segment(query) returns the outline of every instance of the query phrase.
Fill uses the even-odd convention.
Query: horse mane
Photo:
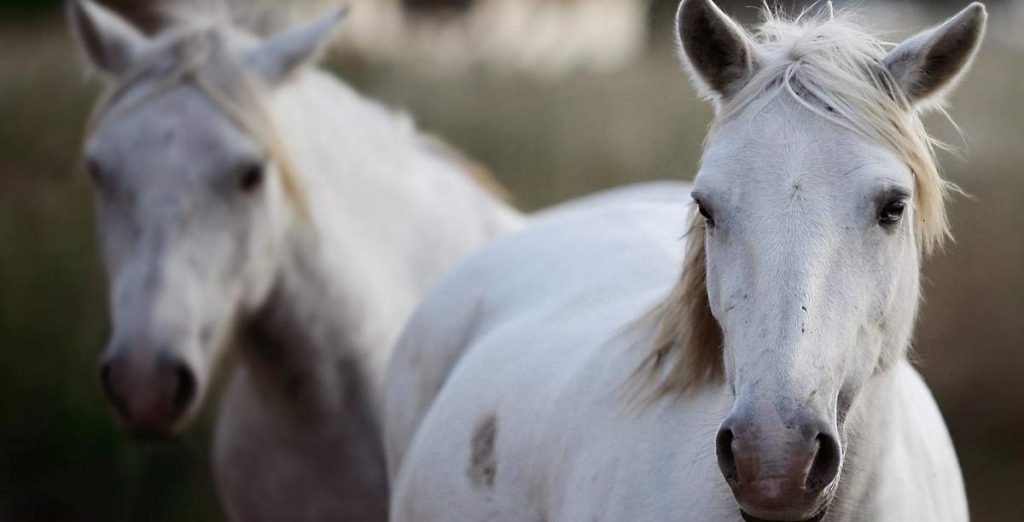
[[[709,137],[758,99],[785,93],[811,111],[890,149],[911,169],[915,179],[915,240],[922,254],[932,253],[950,234],[945,208],[946,196],[957,187],[939,177],[934,148],[941,145],[928,134],[916,109],[882,62],[888,46],[851,21],[849,14],[810,16],[805,13],[793,20],[766,8],[763,22],[752,32],[760,53],[759,68],[747,84],[733,97],[720,101]],[[723,334],[710,309],[707,293],[704,224],[699,214],[692,213],[682,275],[668,296],[643,318],[657,331],[654,344],[636,373],[653,398],[681,394],[708,382],[720,382],[723,376]]]
[[[669,295],[641,319],[641,324],[653,325],[657,332],[654,343],[635,376],[641,379],[641,385],[648,384],[653,385],[651,398],[682,394],[700,383],[720,381],[724,373],[722,362],[723,332],[711,312],[706,284],[705,220],[694,207],[691,212],[681,275]]]

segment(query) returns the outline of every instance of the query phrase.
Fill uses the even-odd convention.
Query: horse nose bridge
[[[190,322],[196,315],[196,301],[193,297],[195,283],[187,274],[187,267],[178,266],[184,264],[160,250],[144,252],[137,256],[126,270],[117,277],[112,294],[112,309],[115,335],[125,338],[129,343],[150,337],[172,337],[186,335]],[[165,343],[174,339],[158,340]]]
[[[773,424],[777,421],[785,425],[803,422],[806,419],[817,419],[826,424],[835,422],[837,401],[839,391],[838,387],[832,384],[827,376],[810,371],[807,367],[793,364],[784,364],[769,373],[763,373],[755,378],[745,379],[737,389],[737,394],[732,416],[761,424]]]
[[[784,357],[790,348],[795,349],[823,332],[819,326],[828,322],[828,292],[829,272],[833,265],[827,241],[817,240],[815,235],[804,237],[793,231],[775,235],[780,243],[769,249],[753,248],[758,254],[749,256],[749,266],[741,280],[744,285],[733,289],[730,304],[742,316],[742,320],[733,321],[731,333],[739,343],[761,352],[778,353]]]
[[[829,281],[828,273],[834,262],[830,259],[833,255],[826,241],[818,241],[815,236],[794,234],[784,234],[779,245],[759,257],[757,262],[758,266],[754,272],[758,275],[755,282],[762,305],[786,312],[813,312],[811,303],[820,302]]]
[[[822,322],[829,313],[826,284],[829,278],[825,272],[814,267],[793,267],[787,262],[779,262],[786,266],[765,268],[758,271],[760,280],[751,283],[750,304],[746,309],[753,316],[748,316],[747,327],[742,329],[749,332],[752,341],[757,340],[770,345],[785,345],[790,344],[816,331],[815,327]]]
[[[831,337],[836,328],[827,327],[829,310],[817,310],[811,299],[794,297],[778,297],[762,305],[756,315],[740,327],[726,332],[726,345],[734,347],[732,380],[738,403],[745,399],[769,399],[779,407],[806,407],[809,401],[815,403],[826,399],[834,390],[832,369],[838,362],[832,359],[834,341]],[[815,404],[821,409],[825,404]]]

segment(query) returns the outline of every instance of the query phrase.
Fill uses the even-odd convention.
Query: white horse
[[[683,0],[677,18],[685,61],[699,87],[718,109],[692,193],[698,209],[681,249],[683,200],[656,199],[572,204],[485,248],[445,277],[414,314],[394,351],[385,400],[385,444],[393,482],[392,521],[654,521],[777,520],[963,521],[969,517],[958,462],[943,420],[926,386],[906,359],[919,298],[919,259],[947,234],[941,180],[918,112],[937,103],[972,60],[983,33],[987,13],[980,3],[889,51],[843,17],[784,21],[773,15],[751,36],[707,0]]]
[[[520,215],[471,179],[472,165],[436,141],[417,132],[408,120],[366,100],[329,75],[310,66],[341,16],[336,14],[263,41],[216,20],[194,21],[148,39],[112,12],[86,0],[70,3],[70,18],[84,52],[111,86],[97,109],[84,154],[96,187],[102,248],[109,275],[113,333],[101,365],[102,382],[121,419],[132,432],[148,435],[173,435],[187,427],[201,405],[220,362],[230,350],[237,360],[220,406],[213,459],[218,489],[230,517],[236,520],[385,520],[388,487],[379,430],[383,370],[402,324],[440,271],[499,233],[519,226]]]

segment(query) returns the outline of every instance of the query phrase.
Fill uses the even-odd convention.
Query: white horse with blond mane
[[[684,249],[679,242],[684,202],[669,195],[638,200],[570,205],[487,247],[445,277],[412,317],[394,352],[385,401],[385,441],[393,487],[393,521],[690,521],[775,520],[965,521],[968,513],[961,473],[946,427],[930,393],[906,358],[919,298],[919,261],[948,234],[943,198],[948,186],[940,179],[919,112],[938,103],[972,60],[984,32],[986,10],[979,4],[890,50],[842,16],[787,21],[773,15],[751,35],[707,0],[683,0],[677,22],[685,60],[697,85],[718,109],[691,195],[697,204]]]
[[[329,75],[309,66],[326,42],[340,14],[261,40],[218,20],[189,17],[152,39],[144,36],[117,15],[87,0],[69,3],[70,20],[83,50],[111,87],[97,108],[84,153],[96,187],[103,255],[109,272],[113,333],[101,365],[102,381],[111,402],[130,431],[146,435],[173,436],[190,425],[229,346],[238,359],[220,406],[213,459],[219,494],[233,520],[385,520],[388,494],[379,427],[383,369],[402,324],[439,272],[501,232],[518,227],[520,215],[471,179],[471,165],[436,141],[417,132],[408,120],[366,100]]]

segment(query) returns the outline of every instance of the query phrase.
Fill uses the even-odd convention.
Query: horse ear
[[[740,90],[755,70],[754,45],[745,30],[723,12],[710,0],[682,0],[677,15],[677,28],[685,64],[690,71],[691,79],[702,93],[711,98],[727,98]]]
[[[305,65],[315,62],[326,47],[333,30],[348,11],[345,9],[338,9],[333,13],[307,25],[281,31],[244,55],[243,61],[270,85],[276,85],[286,80]]]
[[[90,0],[68,0],[67,5],[67,16],[77,43],[90,62],[99,70],[107,74],[118,75],[126,72],[147,44],[147,38],[127,21],[112,11],[97,4]]]
[[[928,101],[941,101],[942,96],[954,86],[968,68],[977,52],[985,30],[987,11],[982,3],[974,3],[940,26],[921,32],[893,49],[884,60],[885,65],[912,103],[917,104]]]

